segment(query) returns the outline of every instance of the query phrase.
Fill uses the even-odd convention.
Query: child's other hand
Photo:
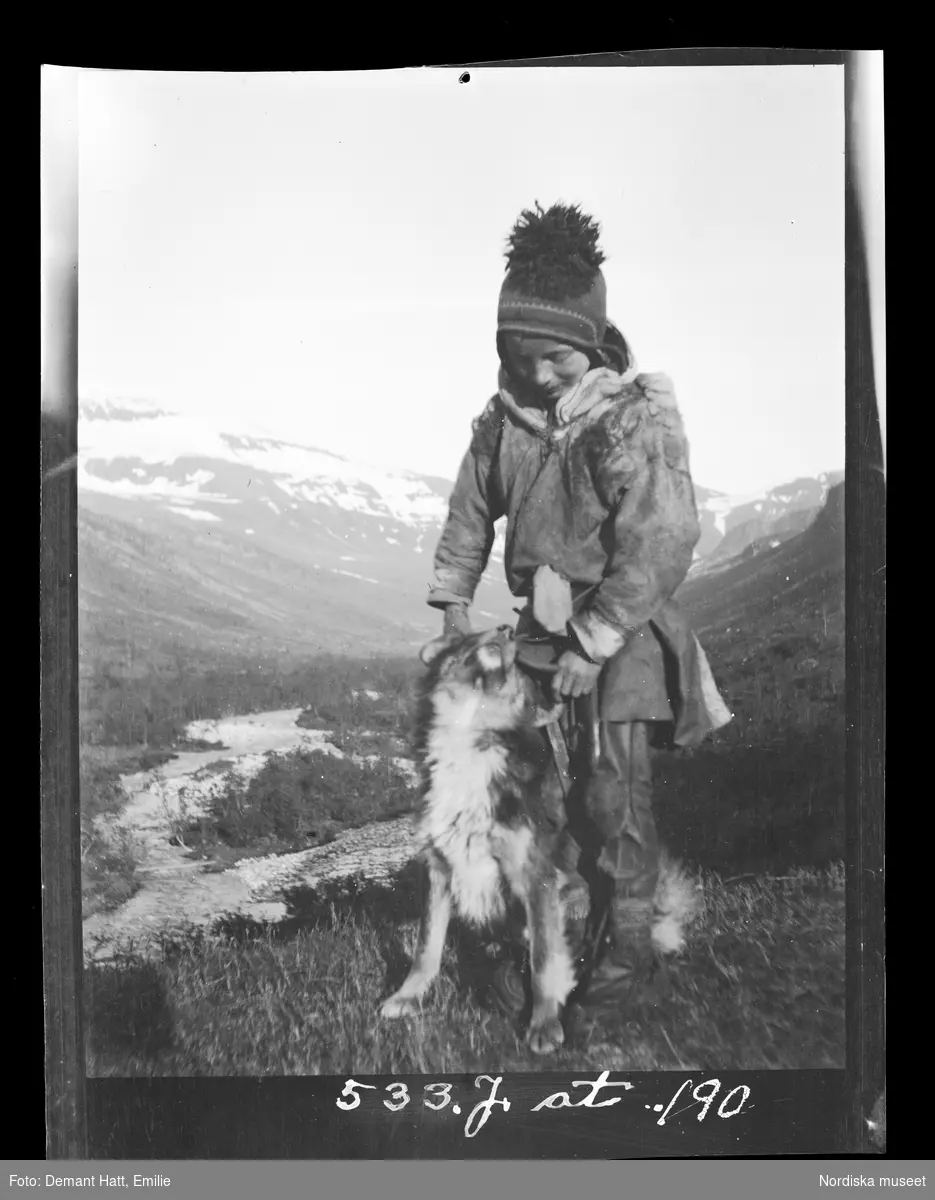
[[[553,688],[556,695],[570,699],[587,695],[595,688],[602,667],[588,661],[572,651],[565,651],[558,660],[557,669],[553,682]]]

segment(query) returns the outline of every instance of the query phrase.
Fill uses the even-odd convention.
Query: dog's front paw
[[[539,1055],[552,1054],[563,1046],[565,1038],[563,1026],[557,1018],[549,1018],[530,1026],[526,1038],[527,1044],[533,1053]]]
[[[421,1009],[418,1000],[412,997],[406,997],[396,994],[385,1001],[380,1010],[380,1014],[383,1019],[397,1019],[417,1015]]]

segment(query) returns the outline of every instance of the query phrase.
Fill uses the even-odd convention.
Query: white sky
[[[736,493],[844,466],[844,116],[842,67],[804,67],[472,70],[468,85],[452,69],[308,74],[82,72],[80,88],[80,391],[83,398],[148,399],[232,429],[249,419],[284,437],[357,458],[452,478],[468,442],[470,422],[496,388],[495,324],[505,239],[521,208],[562,200],[580,204],[602,222],[610,316],[627,334],[642,369],[666,371],[674,380],[691,442],[693,476],[699,485]]]

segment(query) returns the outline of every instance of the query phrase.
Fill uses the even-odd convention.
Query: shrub
[[[110,821],[103,820],[94,823],[84,834],[82,840],[82,906],[85,917],[99,911],[109,911],[128,901],[141,887],[137,876],[139,861],[136,843],[130,831]]]
[[[256,777],[247,783],[235,775],[229,775],[227,785],[212,804],[213,827],[219,839],[231,846],[240,847],[266,842],[277,842],[284,848],[304,848],[311,840],[326,841],[342,828],[354,827],[411,807],[412,790],[407,778],[388,764],[360,764],[319,751],[300,750],[270,759]]]

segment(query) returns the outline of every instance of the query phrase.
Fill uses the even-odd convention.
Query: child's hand
[[[552,685],[557,697],[573,698],[589,694],[596,685],[602,667],[588,661],[572,651],[565,651],[558,660],[557,669]]]
[[[444,610],[443,636],[452,638],[465,636],[471,632],[471,624],[467,605],[453,604],[447,604]]]

